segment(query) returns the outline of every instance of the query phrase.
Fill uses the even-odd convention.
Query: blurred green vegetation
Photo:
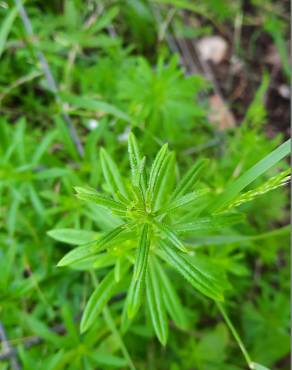
[[[169,338],[165,348],[156,339],[148,310],[141,310],[125,334],[120,331],[121,317],[131,275],[127,275],[120,289],[87,332],[80,335],[79,324],[82,313],[97,281],[101,280],[110,269],[106,266],[96,271],[73,270],[55,265],[72,247],[72,240],[57,241],[48,236],[48,230],[65,228],[92,232],[97,235],[119,225],[120,220],[102,207],[81,201],[74,196],[74,186],[87,186],[107,192],[108,187],[103,178],[99,154],[103,146],[115,160],[124,179],[129,175],[127,140],[130,131],[134,131],[144,155],[152,160],[164,142],[168,142],[177,159],[176,176],[178,180],[198,159],[209,158],[209,164],[202,176],[202,185],[217,195],[255,164],[274,150],[286,139],[287,133],[276,128],[271,136],[267,128],[278,123],[271,121],[265,99],[273,73],[257,54],[258,40],[263,37],[276,48],[280,59],[281,79],[289,86],[290,72],[287,48],[287,8],[285,2],[260,0],[245,1],[185,0],[121,1],[67,0],[46,2],[33,0],[24,3],[35,33],[33,38],[27,33],[13,1],[0,1],[0,248],[0,322],[9,342],[1,337],[0,370],[17,369],[14,360],[24,369],[150,369],[242,370],[246,368],[244,359],[213,301],[197,292],[173,271],[167,271],[182,303],[187,319],[187,328],[180,329],[169,319]],[[207,234],[201,231],[192,242],[198,253],[216,262],[226,273],[232,288],[225,294],[226,307],[253,360],[276,370],[289,370],[289,323],[290,290],[288,208],[289,195],[286,188],[279,188],[238,207],[246,217],[246,222]],[[167,41],[168,33],[191,38],[233,30],[236,16],[250,33],[246,39],[239,39],[232,49],[248,70],[254,68],[254,60],[260,65],[255,89],[247,92],[249,99],[239,107],[245,114],[232,128],[220,130],[210,118],[208,96],[213,90],[212,82],[201,74],[187,74],[180,56],[173,54]],[[283,160],[252,183],[246,190],[254,189],[289,165]],[[51,89],[39,59],[39,51],[45,55],[59,90],[57,94]],[[63,116],[65,111],[78,133],[85,155],[80,156]],[[17,349],[17,357],[1,358],[8,346]],[[185,23],[185,11],[198,21],[195,27]]]

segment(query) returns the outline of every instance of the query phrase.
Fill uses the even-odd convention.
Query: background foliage
[[[32,0],[24,3],[35,33],[31,37],[18,14],[19,8],[11,1],[0,1],[0,110],[0,334],[1,338],[0,369],[160,369],[237,370],[246,368],[245,361],[215,303],[197,291],[180,275],[165,265],[162,271],[151,261],[162,282],[169,278],[180,315],[176,321],[170,307],[162,328],[153,327],[153,312],[144,304],[131,323],[125,321],[124,309],[132,272],[126,270],[117,290],[104,297],[99,309],[82,334],[79,329],[82,314],[91,295],[106,275],[111,283],[116,275],[109,275],[113,262],[123,264],[118,253],[100,258],[94,266],[56,267],[61,258],[80,244],[94,240],[121,224],[121,218],[99,205],[76,198],[74,188],[90,187],[109,195],[111,183],[104,179],[100,152],[102,147],[115,162],[122,178],[128,185],[130,175],[127,142],[130,130],[135,133],[141,152],[147,156],[147,172],[161,146],[168,141],[173,173],[169,186],[179,181],[195,163],[209,159],[196,190],[209,191],[215,198],[227,189],[249,169],[274,150],[287,138],[287,103],[280,93],[291,80],[287,47],[287,6],[285,2],[254,0],[249,2],[204,0],[106,1],[54,0],[47,2]],[[240,222],[199,229],[187,239],[201,264],[211,263],[216,274],[227,274],[225,306],[253,361],[275,369],[289,369],[289,262],[288,193],[283,186],[265,194],[265,186],[273,187],[269,179],[276,176],[276,184],[281,183],[278,171],[287,169],[287,163],[283,160],[260,175],[254,174],[254,181],[234,199],[237,212],[244,215]],[[229,41],[230,54],[219,66],[211,65],[215,79],[199,71],[191,74],[190,56],[181,49],[174,53],[172,37],[185,42],[219,33]],[[214,86],[234,114],[234,126],[222,128],[210,113],[212,108],[209,98],[214,92]],[[48,82],[39,58],[39,52],[43,52],[58,86],[57,94]],[[196,219],[211,199],[202,197],[194,209],[188,209],[190,220]],[[77,131],[84,151],[73,140],[64,113],[68,116]],[[173,224],[186,215],[177,209],[169,218]],[[239,72],[232,72],[232,61],[235,57],[243,67]],[[235,90],[240,83],[245,83],[244,92],[236,96]],[[267,58],[278,58],[273,65]],[[152,307],[160,307],[162,303],[156,302]],[[156,280],[152,270],[154,289]]]

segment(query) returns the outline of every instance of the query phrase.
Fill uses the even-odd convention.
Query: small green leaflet
[[[206,231],[219,229],[223,227],[229,226],[243,221],[244,219],[241,214],[228,214],[224,215],[219,215],[215,216],[198,218],[192,222],[178,223],[173,225],[173,230],[179,234],[190,233],[198,231]]]
[[[91,188],[75,187],[76,195],[79,199],[93,202],[103,207],[108,208],[113,211],[122,212],[126,213],[127,209],[126,205],[120,202],[114,200],[108,197],[106,197],[100,194],[94,189]]]
[[[123,358],[119,357],[106,353],[104,353],[99,351],[95,353],[91,353],[89,356],[93,359],[95,363],[102,366],[102,367],[106,366],[106,367],[110,366],[111,367],[120,368],[118,369],[125,368],[127,365],[127,361]]]
[[[169,213],[181,207],[187,206],[188,205],[195,201],[200,197],[206,194],[208,190],[199,190],[191,193],[186,194],[173,200],[172,200],[160,209],[157,212],[157,214]]]
[[[104,177],[110,189],[113,194],[117,193],[121,193],[124,196],[126,196],[126,192],[124,184],[121,177],[120,173],[116,164],[106,150],[102,148],[100,151],[100,155],[101,165]]]
[[[128,144],[128,150],[130,165],[131,166],[132,180],[134,186],[139,186],[140,182],[140,176],[142,181],[141,187],[142,185],[143,190],[145,190],[146,186],[146,180],[144,172],[145,159],[143,162],[142,160],[138,145],[136,138],[133,133],[129,133]]]
[[[58,241],[60,241],[64,243],[75,245],[85,244],[94,241],[98,237],[98,233],[91,231],[80,230],[72,229],[67,229],[63,228],[65,229],[54,229],[47,232],[48,235],[52,238]]]
[[[125,230],[127,224],[124,224],[117,227],[104,235],[96,241],[91,242],[95,244],[89,245],[81,246],[72,250],[63,257],[56,266],[64,266],[71,265],[77,262],[79,262],[93,255],[106,247],[108,243],[109,243]]]
[[[147,272],[147,277],[146,281],[147,285],[147,301],[150,313],[152,324],[155,332],[160,342],[164,345],[166,345],[168,334],[168,324],[167,315],[162,294],[162,288],[160,282],[157,278],[157,274],[155,270],[155,267],[151,259],[149,259],[149,266]]]
[[[173,201],[194,189],[194,186],[197,182],[199,179],[203,169],[205,168],[208,161],[204,159],[199,161],[191,167],[189,171],[185,174],[175,189],[171,197],[172,202]]]
[[[189,251],[187,249],[182,242],[177,236],[171,229],[170,227],[162,222],[155,222],[155,226],[160,230],[163,238],[167,239],[168,242],[179,250],[186,253]]]
[[[150,211],[153,207],[153,197],[155,200],[155,196],[154,191],[160,175],[161,169],[163,168],[163,164],[164,164],[168,157],[167,155],[168,153],[168,145],[166,144],[165,143],[157,154],[151,168],[149,179],[149,182],[146,195],[147,209],[148,207]]]
[[[175,183],[176,178],[175,177],[175,172],[176,174],[175,168],[176,164],[175,157],[175,153],[171,152],[168,157],[165,170],[164,171],[159,182],[159,186],[157,194],[155,203],[155,207],[154,209],[155,211],[161,209],[163,206],[167,201]]]
[[[158,205],[161,204],[162,198],[167,190],[167,185],[164,180],[166,180],[169,176],[169,171],[173,168],[171,165],[173,161],[174,157],[173,153],[166,152],[166,156],[161,165],[161,167],[158,173],[157,178],[153,187],[152,194],[152,198],[151,202],[152,206],[151,206],[154,211],[158,209]]]

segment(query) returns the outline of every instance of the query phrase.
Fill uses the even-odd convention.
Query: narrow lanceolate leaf
[[[177,252],[170,246],[163,242],[161,244],[162,252],[161,257],[178,271],[192,286],[203,294],[215,300],[222,301],[223,299],[223,289],[224,291],[223,283],[220,282],[217,277],[213,276],[211,272],[203,269],[202,268],[198,269],[187,257]]]
[[[89,329],[94,323],[97,317],[101,312],[110,298],[114,294],[117,287],[117,284],[114,278],[114,271],[111,271],[102,281],[97,287],[94,291],[86,305],[85,309],[83,313],[81,321],[80,328],[81,333],[82,333]],[[125,273],[126,269],[125,267],[122,272]]]
[[[114,194],[118,192],[125,196],[126,196],[126,191],[120,173],[116,164],[110,156],[106,151],[106,150],[102,148],[100,152],[101,167],[102,167],[103,174],[108,185],[112,193]]]
[[[96,248],[96,243],[91,245],[89,244],[85,246],[81,246],[74,249],[69,252],[59,261],[57,265],[58,267],[65,266],[69,266],[83,261],[87,259],[92,256],[99,251],[100,248]]]
[[[144,189],[145,189],[146,184],[144,175],[142,175],[144,172],[144,167],[136,138],[134,134],[130,132],[128,140],[128,150],[132,176],[132,181],[135,186],[138,186],[141,176],[141,184]],[[144,159],[144,163],[145,165],[145,161]]]
[[[184,207],[190,204],[195,201],[200,197],[205,195],[207,192],[207,190],[201,190],[195,191],[182,196],[175,199],[166,204],[166,205],[158,210],[157,214],[169,213],[179,208]]]
[[[249,191],[242,194],[236,198],[227,206],[226,210],[233,208],[250,201],[268,192],[276,189],[287,184],[291,178],[290,173],[290,169],[287,170],[282,172],[273,177],[268,180],[263,184],[254,189]]]
[[[162,287],[157,277],[157,273],[155,267],[153,263],[150,258],[149,263],[149,267],[147,271],[147,280],[146,278],[147,286],[147,301],[154,330],[160,342],[164,345],[166,344],[168,335],[168,326],[167,315],[164,303]]]
[[[59,262],[56,266],[64,266],[71,265],[75,263],[79,262],[93,255],[107,246],[107,244],[114,240],[120,233],[124,231],[128,224],[124,224],[117,227],[109,232],[105,234],[99,239],[91,244],[79,247],[74,249],[65,255]]]
[[[161,170],[163,167],[163,165],[167,158],[167,154],[168,146],[167,144],[164,144],[156,156],[156,157],[151,168],[149,179],[149,183],[148,185],[146,199],[148,208],[150,209],[153,208],[152,199],[155,198],[154,194],[154,190],[158,181],[160,174]]]
[[[171,193],[172,190],[175,183],[175,163],[176,165],[175,156],[175,152],[170,152],[168,160],[166,164],[167,166],[163,176],[162,175],[159,184],[157,196],[154,209],[155,211],[161,208],[166,202],[166,201]]]
[[[98,193],[95,189],[89,188],[75,187],[76,195],[79,199],[93,202],[103,207],[108,208],[113,211],[122,212],[126,212],[127,208],[125,204],[102,195]]]
[[[141,236],[139,242],[136,261],[134,269],[134,278],[136,281],[139,277],[143,276],[146,270],[150,243],[150,235],[149,225],[145,224],[142,229]]]
[[[145,283],[145,275],[147,267],[148,257],[150,244],[149,225],[145,224],[142,229],[138,247],[137,252],[136,263],[135,261],[134,271],[128,295],[127,300],[127,307],[128,317],[133,318],[136,314],[140,306]]]
[[[170,227],[162,222],[155,222],[156,227],[161,231],[162,237],[164,237],[167,241],[169,243],[176,248],[181,251],[187,253],[188,251],[187,249],[177,236],[170,228]]]
[[[173,226],[173,230],[178,234],[190,233],[200,231],[207,231],[219,229],[228,226],[241,222],[243,219],[242,215],[238,214],[228,214],[224,215],[220,215],[216,216],[206,217],[199,218],[194,221],[185,223],[178,223]]]
[[[182,329],[186,329],[187,325],[187,318],[185,312],[178,295],[175,290],[171,282],[163,268],[156,258],[155,262],[157,271],[157,277],[160,281],[160,284],[162,288],[164,303],[167,311],[172,319],[178,327]]]
[[[52,238],[58,241],[65,243],[74,245],[78,245],[88,243],[93,241],[97,239],[98,233],[91,231],[80,230],[72,229],[67,229],[63,228],[65,229],[54,229],[47,232],[48,235]]]
[[[190,169],[183,177],[172,194],[171,199],[174,200],[191,191],[192,190],[199,179],[208,161],[204,159],[199,161],[194,165],[190,168]]]
[[[173,171],[174,168],[172,163],[174,160],[174,153],[167,153],[166,157],[162,164],[161,168],[159,172],[157,180],[153,189],[152,198],[153,210],[157,210],[162,201],[163,197],[167,192],[169,183],[170,177],[170,171]]]

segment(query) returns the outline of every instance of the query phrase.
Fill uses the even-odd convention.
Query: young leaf
[[[122,203],[109,198],[102,195],[98,193],[95,189],[89,188],[75,187],[76,195],[79,199],[93,202],[103,207],[108,208],[113,211],[120,212],[125,212],[128,210],[127,209],[126,205]]]
[[[150,245],[150,235],[149,225],[145,224],[142,229],[138,247],[137,252],[136,263],[135,261],[134,271],[127,299],[127,310],[129,318],[133,318],[137,313],[141,303],[141,298],[144,287],[145,281],[145,273],[146,273],[148,257]]]
[[[170,229],[170,227],[162,222],[155,222],[156,227],[161,231],[162,235],[162,237],[166,238],[168,242],[179,250],[185,253],[189,252],[188,251],[181,241],[179,239],[175,233]]]
[[[139,150],[138,144],[135,135],[132,133],[129,134],[128,143],[128,150],[132,176],[132,181],[135,186],[138,186],[140,181],[140,176],[142,177],[141,180],[142,184],[141,185],[144,190],[146,186],[146,182],[145,177],[143,174],[143,167],[141,156]],[[145,164],[145,159],[144,162]]]
[[[168,160],[166,164],[166,168],[163,176],[161,176],[159,183],[158,192],[156,201],[154,210],[159,210],[166,201],[173,188],[175,181],[175,163],[176,165],[175,156],[175,152],[170,152]]]
[[[167,311],[172,319],[178,327],[182,329],[186,329],[187,325],[187,318],[185,314],[184,309],[178,296],[171,282],[163,268],[156,258],[155,262],[157,273],[157,279],[160,280],[160,285],[162,289],[164,302]]]
[[[98,368],[103,368],[108,367],[113,368],[113,367],[121,369],[127,367],[127,361],[123,358],[106,353],[103,353],[99,351],[95,353],[94,352],[89,354],[89,357],[93,359],[94,363],[97,365],[99,365]]]
[[[165,242],[161,242],[161,247],[163,252],[160,256],[178,271],[192,286],[203,294],[215,300],[222,301],[223,299],[223,285],[217,277],[213,276],[211,271],[207,271],[207,269],[198,269],[187,257],[182,255],[171,248]]]
[[[96,247],[96,243],[95,245],[92,245],[80,246],[74,249],[69,252],[58,262],[57,266],[59,267],[64,266],[68,266],[76,264],[81,262],[87,259],[92,256],[99,251],[100,248]]]
[[[112,295],[114,294],[117,287],[117,284],[114,278],[114,271],[112,271],[106,275],[106,276],[93,292],[88,302],[87,303],[81,319],[80,328],[81,333],[83,333],[91,327],[94,323],[97,317],[101,312]],[[124,273],[126,269],[124,267],[123,271]]]
[[[134,279],[136,280],[140,278],[144,275],[146,270],[150,243],[150,229],[148,224],[144,224],[142,230],[137,251],[137,256],[135,265],[134,270]]]
[[[225,215],[220,215],[216,216],[206,217],[199,218],[192,222],[182,223],[178,223],[173,225],[173,229],[176,233],[181,234],[194,232],[201,231],[207,231],[219,229],[243,221],[243,216],[239,214],[227,214]]]
[[[103,249],[122,232],[123,232],[128,224],[124,224],[117,227],[104,235],[99,239],[91,245],[80,246],[80,247],[74,249],[65,255],[59,262],[56,266],[62,266],[71,265],[75,263],[79,262],[93,255],[102,249]]]
[[[114,194],[119,192],[120,193],[124,196],[126,196],[126,191],[120,173],[116,164],[110,156],[106,151],[105,149],[101,148],[100,153],[101,166],[102,168],[103,174],[108,185],[112,193]]]
[[[155,196],[154,191],[160,175],[161,170],[168,156],[167,155],[168,145],[164,144],[156,156],[150,171],[149,181],[146,198],[148,208],[151,209],[153,208],[153,203],[152,201]]]
[[[147,280],[146,278],[147,286],[147,301],[150,312],[151,320],[156,334],[160,342],[164,345],[166,345],[168,334],[168,325],[167,316],[164,304],[164,300],[162,294],[162,288],[156,275],[155,267],[151,259],[149,259],[149,267],[147,271]]]
[[[153,210],[157,210],[158,209],[158,205],[162,203],[162,198],[165,194],[167,191],[169,183],[166,182],[169,178],[170,173],[168,172],[174,169],[173,165],[172,167],[172,163],[174,160],[174,153],[167,153],[166,157],[161,166],[161,168],[157,177],[157,180],[153,189],[152,200],[153,206]]]
[[[185,174],[177,186],[173,193],[170,200],[174,200],[192,190],[199,179],[203,169],[205,168],[208,161],[204,159],[199,161],[191,167],[189,171]]]
[[[97,239],[98,234],[95,232],[82,230],[70,229],[54,229],[47,232],[47,234],[52,238],[58,241],[60,241],[64,243],[75,245],[85,244],[93,241]]]
[[[157,211],[157,215],[165,213],[169,213],[181,207],[182,207],[186,206],[195,201],[200,197],[206,194],[207,190],[198,190],[187,194],[177,198],[171,201]]]

